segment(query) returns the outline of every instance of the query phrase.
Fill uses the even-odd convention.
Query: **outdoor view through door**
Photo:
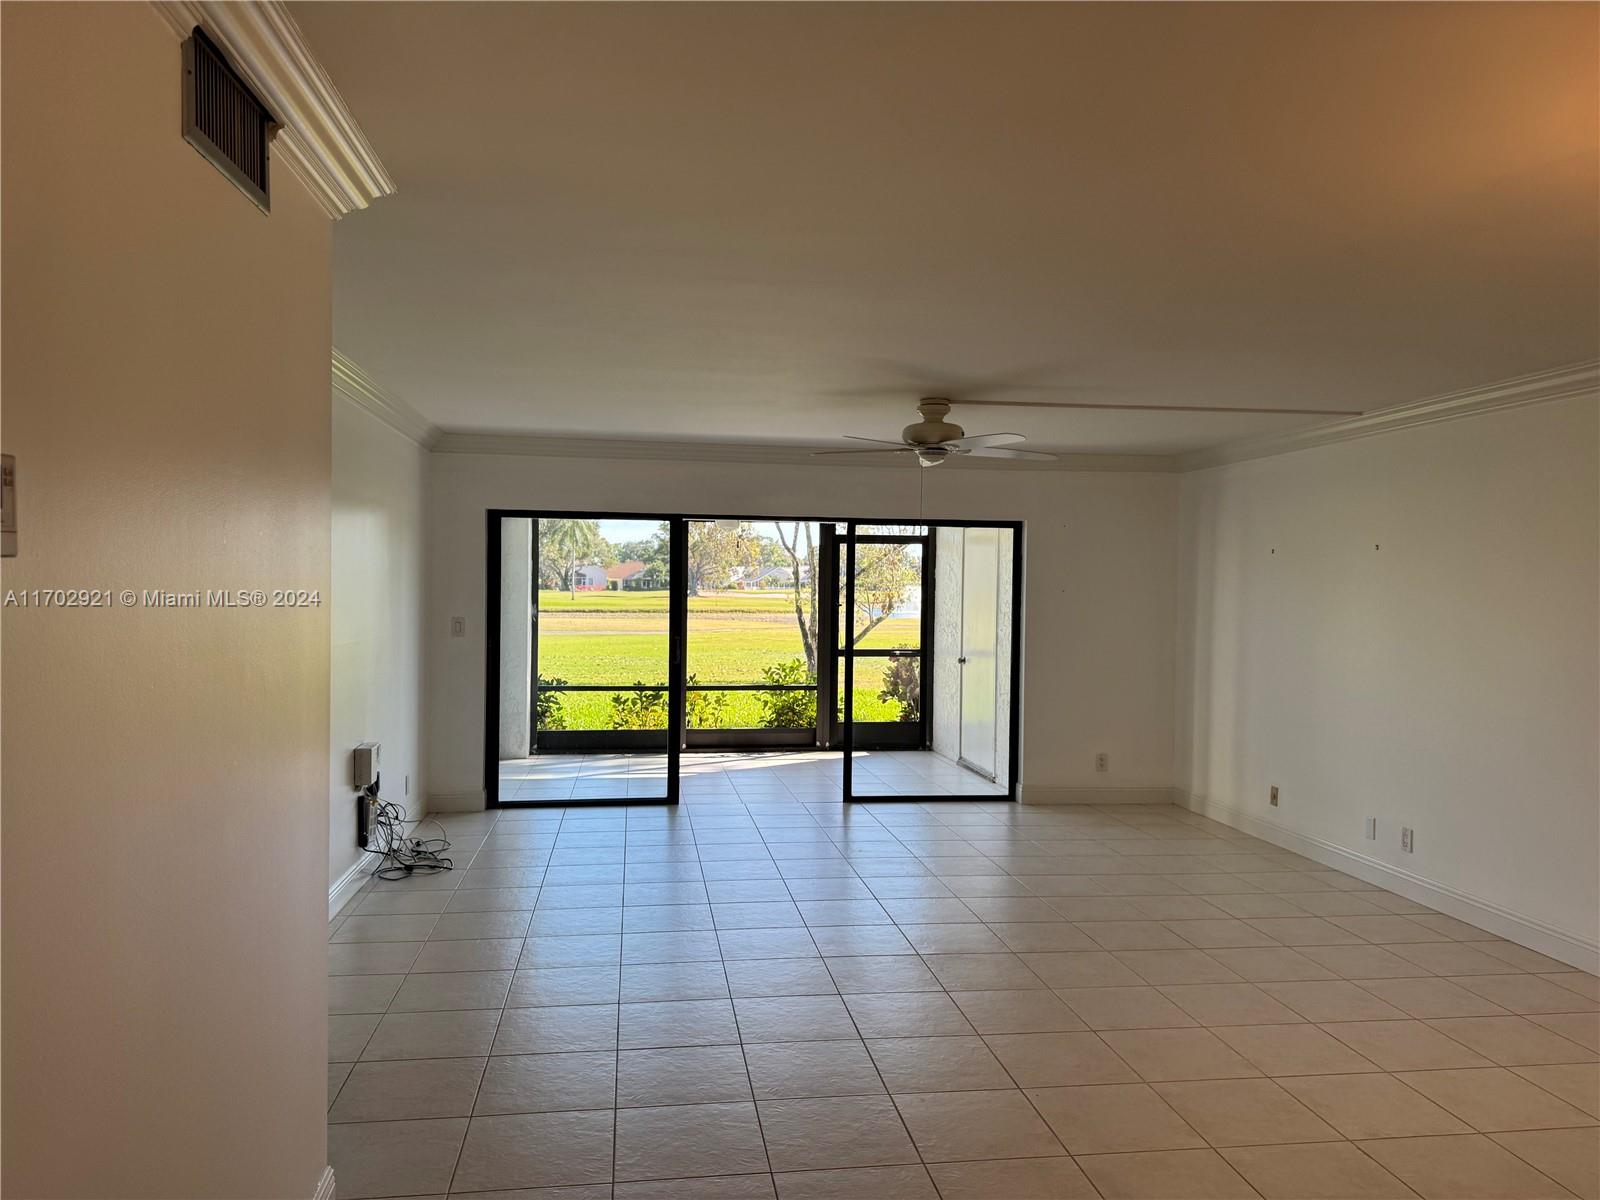
[[[570,805],[753,794],[776,802],[1012,796],[1015,558],[1022,534],[1017,524],[904,524],[784,519],[492,511],[489,515],[490,617],[485,781],[493,802]]]

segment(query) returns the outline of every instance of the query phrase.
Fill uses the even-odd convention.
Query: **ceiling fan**
[[[816,456],[852,454],[895,453],[915,454],[921,467],[934,467],[952,457],[965,456],[1050,461],[1058,457],[1053,454],[1008,448],[1026,440],[1023,434],[997,433],[967,436],[963,428],[944,419],[951,409],[951,400],[940,397],[926,397],[919,402],[917,408],[922,420],[903,428],[900,442],[846,435],[851,440],[870,444],[868,448],[815,451]]]

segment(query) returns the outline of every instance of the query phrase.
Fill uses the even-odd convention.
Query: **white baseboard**
[[[373,856],[363,854],[329,888],[329,917],[330,921],[344,908],[367,881],[377,861]],[[410,821],[416,821],[425,818],[432,807],[427,800],[419,798],[414,805],[401,805]]]
[[[330,921],[344,908],[368,880],[373,860],[364,854],[354,863],[330,886],[328,896],[328,917]]]
[[[1047,805],[1076,804],[1170,804],[1175,802],[1174,790],[1166,786],[1143,787],[1094,787],[1029,785],[1025,783],[1020,788],[1020,802],[1024,804]]]
[[[1321,838],[1303,834],[1209,798],[1175,789],[1176,802],[1189,810],[1393,892],[1590,973],[1600,973],[1600,945],[1577,934],[1370,857]]]
[[[320,1178],[311,1200],[336,1200],[336,1190],[334,1169],[330,1166],[326,1166]]]
[[[483,789],[454,792],[429,792],[427,799],[426,811],[430,813],[473,812],[483,811],[486,807],[486,797]]]

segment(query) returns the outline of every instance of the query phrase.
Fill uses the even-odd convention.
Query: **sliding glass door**
[[[686,709],[685,748],[708,751],[769,751],[811,749],[818,747],[818,705],[819,619],[821,613],[819,561],[823,527],[817,522],[798,520],[691,519],[687,522]]]
[[[493,782],[498,801],[561,804],[676,801],[684,706],[682,653],[685,610],[683,522],[589,514],[541,514],[491,518],[491,574],[498,564],[500,577],[490,583],[499,605],[495,654],[498,721]]]
[[[1013,523],[816,521],[558,512],[490,512],[485,784],[493,803],[561,805],[677,802],[684,755],[692,756],[695,796],[756,793],[760,799],[920,800],[1015,796],[1021,527]]]

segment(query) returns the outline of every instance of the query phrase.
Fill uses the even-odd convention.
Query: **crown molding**
[[[195,26],[202,26],[256,90],[282,125],[272,143],[273,157],[282,162],[300,179],[327,214],[336,219],[395,191],[395,185],[327,73],[315,57],[285,6],[278,0],[231,2],[224,0],[150,0],[153,8],[180,39],[187,39]]]
[[[946,469],[973,470],[1164,473],[1196,471],[1430,424],[1563,399],[1600,394],[1599,360],[1527,375],[1294,431],[1245,439],[1181,455],[1061,453],[1055,462],[1038,463],[1016,460],[954,459]],[[380,385],[357,364],[335,348],[332,355],[333,389],[427,450],[449,454],[723,463],[819,465],[810,446],[695,441],[591,438],[439,428]],[[863,455],[839,459],[828,465],[876,469],[914,469],[911,462]]]
[[[1600,361],[1592,361],[1526,375],[1492,384],[1386,408],[1349,418],[1282,433],[1244,439],[1179,456],[1178,468],[1186,473],[1395,431],[1551,401],[1600,394]]]
[[[357,364],[335,348],[332,352],[332,387],[335,394],[341,395],[425,449],[432,449],[438,437],[437,428],[413,408],[384,389]]]
[[[437,453],[572,458],[784,464],[819,466],[812,447],[666,440],[654,441],[623,439],[558,437],[519,433],[489,433],[447,429],[440,432],[429,448]],[[1165,473],[1177,470],[1175,457],[1152,455],[1066,453],[1050,463],[1017,460],[953,459],[944,469],[971,470],[1117,472]],[[883,469],[919,469],[912,462],[864,456],[839,459],[827,465]]]
[[[389,392],[353,360],[334,347],[331,359],[332,389],[429,451],[438,453],[569,458],[819,465],[810,446],[687,441],[565,437],[534,434],[440,429],[403,400]],[[1167,473],[1177,470],[1174,456],[1152,455],[1066,453],[1049,463],[1012,460],[957,459],[945,465],[957,470],[994,470]],[[852,456],[830,465],[872,468],[912,468],[910,461]]]

